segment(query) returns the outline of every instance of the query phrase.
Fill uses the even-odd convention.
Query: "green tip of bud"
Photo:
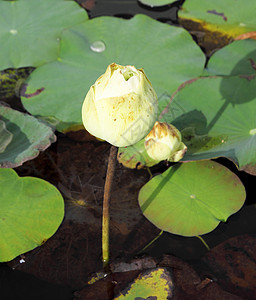
[[[133,75],[134,74],[130,71],[128,70],[124,72],[123,75],[125,80],[128,81]]]

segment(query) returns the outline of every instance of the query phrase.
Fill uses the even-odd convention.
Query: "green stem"
[[[149,247],[162,235],[163,231],[164,230],[160,231],[160,233],[152,240],[141,250],[138,252],[141,253],[143,252]]]
[[[200,240],[204,245],[207,249],[209,252],[210,248],[204,239],[200,236],[196,236],[199,240],[200,238]]]
[[[109,261],[109,224],[110,220],[109,215],[110,200],[111,190],[112,185],[114,176],[115,168],[116,161],[117,147],[113,146],[111,146],[108,163],[108,166],[106,178],[104,189],[103,208],[102,227],[102,256],[103,266],[104,270],[108,265]]]
[[[152,173],[149,167],[146,167],[147,170],[150,176],[150,180],[153,176]]]

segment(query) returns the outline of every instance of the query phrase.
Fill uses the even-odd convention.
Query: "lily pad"
[[[178,15],[181,22],[189,21],[197,23],[204,29],[213,32],[218,32],[222,33],[231,37],[235,37],[243,33],[252,31],[256,30],[255,12],[256,8],[256,2],[253,0],[248,0],[245,4],[243,0],[235,0],[237,1],[229,0],[215,0],[214,2],[211,0],[190,0],[184,2],[181,10],[179,10]]]
[[[202,73],[205,57],[201,50],[194,42],[189,34],[183,29],[158,22],[144,15],[136,15],[133,19],[127,20],[111,17],[101,17],[90,20],[64,31],[61,38],[60,54],[58,60],[40,67],[32,73],[22,91],[22,103],[31,114],[43,117],[54,123],[59,131],[77,130],[82,128],[81,109],[84,98],[90,87],[100,75],[104,73],[108,65],[113,62],[123,65],[133,65],[138,68],[143,67],[159,97],[163,93],[171,94],[181,83]]]
[[[239,169],[243,170],[251,174],[256,174],[256,120],[255,116],[256,96],[256,77],[254,76],[249,80],[245,77],[241,76],[219,77],[215,77],[201,78],[192,82],[188,82],[177,94],[171,105],[176,102],[184,108],[185,113],[178,112],[174,119],[170,120],[173,117],[167,113],[163,117],[176,126],[182,133],[184,143],[188,146],[188,150],[182,161],[206,159],[223,156],[228,158],[235,162]]]
[[[145,5],[147,5],[151,7],[155,7],[162,6],[169,4],[170,4],[176,1],[177,0],[171,0],[173,1],[169,0],[139,0],[139,2]]]
[[[139,204],[143,213],[147,219],[160,229],[168,232],[185,236],[195,236],[204,234],[214,230],[221,221],[226,222],[227,218],[239,210],[242,206],[245,200],[246,195],[245,190],[239,178],[227,168],[213,161],[196,161],[198,162],[180,163],[170,168],[162,174],[155,177],[143,186],[139,194]]]
[[[246,39],[248,40],[243,40],[235,41],[223,48],[217,51],[213,54],[208,62],[206,70],[207,74],[214,75],[238,75],[242,76],[246,75],[249,81],[251,75],[256,75],[256,40]]]
[[[167,268],[155,268],[143,272],[123,291],[120,293],[121,294],[113,299],[118,300],[124,300],[145,299],[160,299],[164,300],[171,299],[173,295],[174,284],[170,273]]]
[[[9,261],[23,253],[31,250],[40,245],[55,233],[61,223],[64,216],[64,201],[59,191],[51,184],[39,178],[27,177],[19,177],[13,169],[0,169],[0,224],[1,228],[0,241],[0,261]]]
[[[0,144],[0,149],[4,150],[0,152],[0,167],[8,168],[20,166],[26,161],[34,158],[42,151],[49,147],[52,142],[55,142],[56,138],[52,128],[46,124],[38,120],[34,117],[17,111],[5,106],[0,106],[0,121],[2,125],[2,130],[4,130],[4,137],[1,133]]]
[[[20,0],[18,1],[0,1],[0,42],[1,46],[0,59],[0,70],[11,68],[17,68],[29,66],[38,66],[57,58],[59,49],[59,40],[62,30],[71,26],[82,22],[88,19],[87,13],[74,1],[58,0],[46,0],[42,1],[26,0]]]

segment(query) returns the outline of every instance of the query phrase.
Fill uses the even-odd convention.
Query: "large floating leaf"
[[[0,1],[0,42],[1,46],[0,57],[0,70],[8,68],[16,68],[30,66],[38,66],[46,62],[52,61],[57,58],[59,47],[59,38],[62,30],[71,26],[82,22],[88,19],[87,13],[74,1],[58,0],[45,0],[41,1],[27,0],[19,0],[17,1]]]
[[[240,76],[221,77],[214,77],[202,78],[187,84],[176,96],[172,104],[177,103],[182,106],[185,112],[178,111],[176,116],[172,121],[168,113],[162,117],[167,119],[182,131],[183,139],[188,148],[188,151],[182,160],[190,160],[207,159],[222,156],[229,158],[236,163],[238,167],[252,174],[256,174],[256,120],[255,116],[256,98],[256,78],[254,75],[250,80],[245,77]]]
[[[40,245],[55,233],[61,222],[64,216],[64,202],[62,197],[58,190],[51,184],[39,178],[27,177],[20,178],[13,169],[0,169],[0,225],[1,229],[0,234],[0,261],[8,261],[23,253],[31,250]]]
[[[2,106],[0,104],[0,133],[2,129],[0,140],[0,167],[16,167],[28,160],[32,159],[38,155],[40,150],[41,152],[51,145],[50,144],[56,140],[54,133],[51,127],[39,121],[32,116],[19,112],[8,107]]]
[[[143,214],[155,225],[159,228],[168,232],[185,236],[194,236],[204,234],[209,232],[216,228],[220,221],[225,222],[229,216],[239,210],[242,206],[245,200],[245,189],[237,176],[224,166],[212,161],[200,161],[178,164],[170,168],[162,174],[155,177],[143,186],[139,194],[139,201]]]
[[[59,131],[67,131],[76,125],[81,128],[81,108],[84,98],[90,87],[101,74],[105,72],[108,65],[113,62],[124,65],[134,65],[138,67],[143,67],[153,86],[159,96],[165,93],[170,94],[184,81],[199,75],[202,71],[205,59],[201,50],[193,41],[190,35],[183,29],[158,22],[144,15],[137,15],[130,20],[126,20],[110,17],[99,17],[75,26],[64,32],[61,38],[60,58],[56,61],[40,67],[32,73],[28,81],[28,85],[24,87],[22,94],[22,101],[27,110],[32,114],[44,117],[56,124]]]
[[[199,24],[203,28],[212,32],[220,32],[232,37],[234,37],[245,32],[248,32],[256,30],[255,12],[256,8],[256,2],[253,0],[246,0],[246,6],[244,0],[224,0],[214,0],[216,1],[208,0],[189,0],[185,1],[181,9],[178,14],[181,22],[187,21],[191,21]]]
[[[252,40],[248,39],[249,40],[243,40],[235,41],[223,48],[213,54],[208,62],[206,71],[207,70],[208,74],[215,75],[240,75],[244,76],[244,75],[248,76],[248,81],[251,75],[256,75],[256,40]]]

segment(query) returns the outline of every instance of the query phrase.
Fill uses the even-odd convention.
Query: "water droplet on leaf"
[[[100,53],[105,51],[106,47],[103,41],[97,41],[93,42],[90,46],[90,48],[92,51]]]
[[[11,29],[10,32],[11,34],[16,35],[18,31],[15,29]]]

